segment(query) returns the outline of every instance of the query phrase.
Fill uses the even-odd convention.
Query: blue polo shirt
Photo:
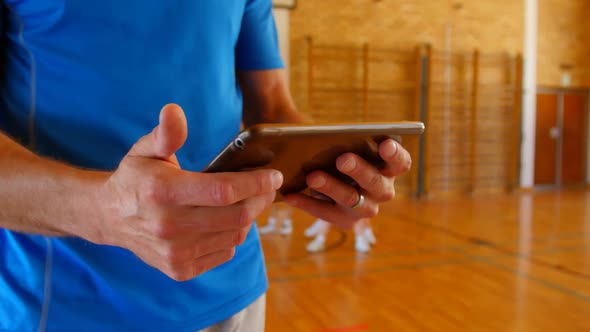
[[[242,113],[242,98],[235,76],[237,70],[258,70],[282,67],[270,0],[3,0],[1,44],[0,129],[27,146],[34,137],[36,153],[89,169],[114,170],[133,144],[157,125],[159,111],[164,104],[174,102],[182,106],[186,113],[189,130],[188,141],[177,154],[182,168],[194,171],[200,171],[239,130]],[[49,238],[18,233],[0,228],[0,331],[171,331],[195,331],[219,322],[242,310],[267,290],[267,282],[259,239],[254,226],[245,243],[237,248],[234,260],[188,282],[175,282],[124,249],[93,244],[78,238]]]

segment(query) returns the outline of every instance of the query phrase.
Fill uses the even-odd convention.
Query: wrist
[[[94,243],[101,244],[105,243],[105,209],[104,184],[111,173],[106,172],[90,171],[72,168],[65,171],[69,173],[64,178],[68,179],[65,184],[67,194],[65,198],[66,211],[70,211],[68,221],[62,220],[56,226],[60,231],[68,235],[79,237]]]

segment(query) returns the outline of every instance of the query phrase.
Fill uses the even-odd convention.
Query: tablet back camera
[[[237,150],[243,151],[245,148],[245,144],[241,138],[236,138],[233,143],[234,148],[239,149]]]

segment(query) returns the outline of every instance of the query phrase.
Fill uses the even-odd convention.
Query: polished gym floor
[[[270,283],[267,301],[267,331],[349,332],[354,331],[590,331],[590,191],[580,189],[555,192],[518,193],[505,195],[421,200],[399,199],[383,207],[380,215],[372,223],[378,243],[369,254],[360,254],[354,251],[354,236],[352,232],[333,229],[328,236],[327,251],[309,255],[305,250],[307,240],[302,231],[313,222],[313,218],[299,212],[295,213],[294,231],[292,235],[267,234],[262,236]]]

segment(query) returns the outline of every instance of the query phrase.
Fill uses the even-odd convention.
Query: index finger
[[[392,139],[388,139],[380,144],[379,148],[379,152],[382,159],[386,162],[386,166],[382,172],[383,175],[390,177],[394,177],[402,174],[410,170],[412,163],[411,157],[408,151],[403,148],[400,144]]]
[[[261,170],[225,173],[200,173],[183,171],[183,174],[175,179],[171,189],[174,202],[178,205],[197,206],[225,206],[234,204],[248,198],[277,191],[281,186],[283,181],[283,177],[282,173],[276,170],[266,169]]]

